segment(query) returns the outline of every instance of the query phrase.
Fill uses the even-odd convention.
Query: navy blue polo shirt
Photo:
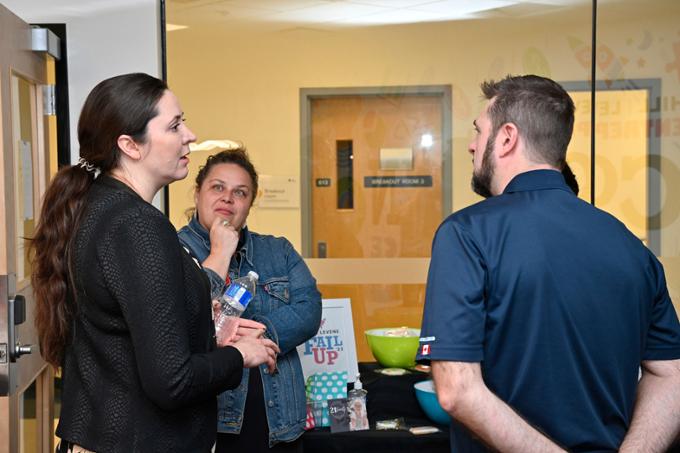
[[[559,171],[538,170],[517,175],[501,194],[454,213],[441,224],[434,239],[426,293],[419,360],[480,362],[486,385],[531,424],[571,451],[617,450],[629,426],[635,399],[640,361],[680,359],[680,326],[667,290],[663,269],[654,255],[617,219],[574,196]],[[452,452],[485,451],[460,424],[452,424]]]

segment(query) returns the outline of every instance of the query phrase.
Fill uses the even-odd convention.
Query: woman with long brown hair
[[[42,354],[49,363],[62,369],[63,383],[61,415],[56,434],[62,439],[58,451],[134,452],[209,451],[215,442],[216,394],[239,385],[243,368],[267,364],[273,369],[278,346],[256,334],[265,326],[244,320],[239,340],[218,349],[215,344],[209,281],[195,262],[179,244],[173,225],[150,202],[162,186],[187,176],[189,145],[196,138],[185,124],[179,102],[163,81],[145,74],[129,74],[107,79],[96,86],[85,101],[77,128],[81,156],[78,164],[60,169],[46,192],[32,247],[34,252],[33,285],[36,297],[36,319]]]

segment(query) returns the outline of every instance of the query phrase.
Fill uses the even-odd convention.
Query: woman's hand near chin
[[[239,232],[226,220],[216,216],[209,230],[211,247],[209,256],[202,263],[203,267],[209,268],[215,272],[226,281],[230,260],[238,245],[239,237]]]
[[[210,230],[211,253],[215,253],[227,258],[231,258],[237,247],[239,239],[239,233],[229,221],[216,216],[212,223]]]

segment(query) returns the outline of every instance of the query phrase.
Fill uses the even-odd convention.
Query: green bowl
[[[409,336],[389,336],[385,333],[389,331],[399,330],[401,328],[377,328],[364,331],[370,348],[378,363],[384,367],[388,367],[407,368],[415,366],[415,357],[418,351],[419,343],[420,329],[408,328]]]

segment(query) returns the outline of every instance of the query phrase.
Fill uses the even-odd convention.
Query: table
[[[371,430],[331,434],[329,428],[319,428],[306,432],[303,436],[304,453],[390,453],[395,452],[450,453],[448,426],[435,425],[422,411],[416,399],[412,384],[430,378],[426,373],[412,371],[402,376],[386,376],[376,372],[380,367],[375,363],[359,363],[359,369],[363,386],[367,391],[367,409]],[[436,433],[416,436],[407,431],[399,430],[379,431],[375,429],[375,422],[391,418],[403,417],[407,426],[437,426],[441,431]]]
[[[304,453],[394,453],[398,452],[419,453],[450,453],[449,430],[447,426],[437,425],[430,421],[422,411],[415,397],[412,384],[430,378],[427,374],[414,371],[404,376],[387,376],[374,372],[380,367],[375,363],[358,363],[362,382],[367,392],[367,408],[371,430],[332,434],[327,427],[306,432],[303,436]],[[430,425],[439,427],[442,432],[426,435],[416,436],[407,431],[378,431],[374,429],[376,420],[403,417],[408,426]],[[680,453],[680,438],[665,453]]]

